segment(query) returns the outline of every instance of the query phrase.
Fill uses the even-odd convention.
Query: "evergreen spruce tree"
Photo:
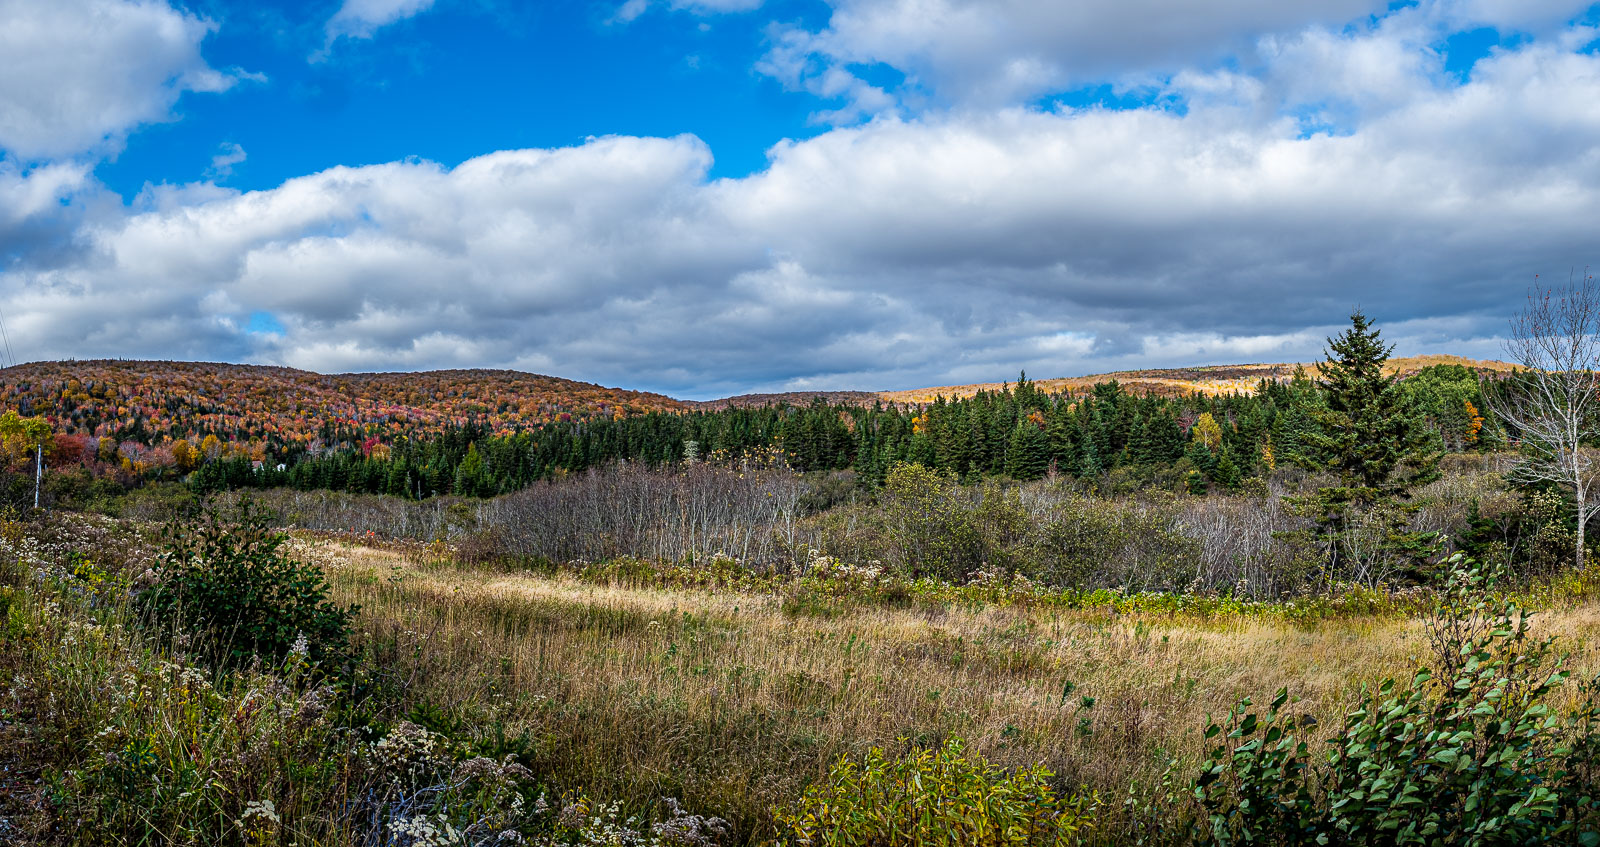
[[[1217,458],[1214,471],[1212,476],[1218,484],[1231,491],[1238,488],[1242,475],[1238,464],[1235,460],[1232,448],[1224,446]]]
[[[1079,476],[1079,449],[1076,437],[1076,425],[1072,408],[1068,401],[1060,401],[1048,417],[1047,431],[1050,453],[1058,473],[1074,476]]]
[[[1427,537],[1406,531],[1407,518],[1415,509],[1408,501],[1413,489],[1437,477],[1438,454],[1421,419],[1409,409],[1394,377],[1382,371],[1392,351],[1360,310],[1351,315],[1352,328],[1330,340],[1318,383],[1325,405],[1308,411],[1315,426],[1304,434],[1307,449],[1293,459],[1309,470],[1333,474],[1334,483],[1294,502],[1317,521],[1318,533],[1327,546],[1336,574],[1344,563],[1346,536],[1363,517],[1369,518],[1365,532],[1381,531],[1385,537],[1381,548],[1411,579],[1421,576],[1421,565],[1430,549]],[[1381,577],[1365,563],[1350,562],[1362,566],[1364,573],[1343,575],[1371,579]]]
[[[1189,442],[1184,454],[1197,471],[1209,479],[1213,477],[1216,469],[1217,457],[1199,438]]]
[[[1089,420],[1099,469],[1108,470],[1115,466],[1118,454],[1112,430],[1116,412],[1115,406],[1107,403],[1097,402],[1092,407]]]
[[[1042,478],[1049,469],[1049,441],[1045,432],[1026,419],[1019,422],[1012,435],[1007,451],[1006,474],[1017,480],[1034,480]]]
[[[1147,417],[1139,416],[1133,426],[1132,433],[1128,440],[1126,451],[1128,462],[1135,465],[1146,465],[1155,463],[1154,450],[1150,436],[1149,421]]]
[[[455,471],[453,485],[454,493],[460,496],[482,496],[488,493],[488,481],[485,465],[475,443],[468,446],[466,455]]]
[[[1148,423],[1151,460],[1158,463],[1173,463],[1183,456],[1185,447],[1184,435],[1181,428],[1171,414],[1164,410],[1157,410],[1151,417]]]
[[[1016,425],[1016,411],[1008,391],[999,396],[989,395],[991,408],[986,432],[988,464],[983,470],[989,473],[1003,473],[1005,466],[1005,453],[1009,443],[1011,434]]]
[[[1095,439],[1091,438],[1084,438],[1081,443],[1081,450],[1078,462],[1078,475],[1082,478],[1093,479],[1099,477],[1104,469],[1097,450]]]
[[[1127,395],[1122,395],[1112,401],[1110,405],[1114,411],[1107,419],[1110,432],[1109,447],[1118,460],[1112,464],[1121,464],[1129,459],[1130,442],[1140,418],[1137,401]]]
[[[963,419],[962,429],[957,433],[959,448],[956,452],[956,460],[950,467],[960,476],[964,477],[981,472],[983,461],[980,457],[982,452],[983,434],[981,421],[969,411]]]
[[[1035,384],[1028,380],[1025,371],[1021,371],[1013,394],[1016,405],[1022,415],[1044,407],[1045,399],[1044,393],[1040,391]]]
[[[1271,436],[1278,461],[1305,466],[1320,459],[1321,455],[1312,443],[1316,428],[1315,413],[1324,408],[1322,396],[1303,368],[1298,365],[1290,382],[1284,389],[1281,412],[1274,419]]]

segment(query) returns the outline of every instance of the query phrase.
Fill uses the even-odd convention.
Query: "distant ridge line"
[[[1253,393],[1260,380],[1287,381],[1297,368],[1303,368],[1315,379],[1318,362],[1299,363],[1262,363],[1209,365],[1180,368],[1131,370],[1062,378],[1029,379],[1041,390],[1053,393],[1069,390],[1087,390],[1098,384],[1116,380],[1129,394],[1171,396],[1196,393],[1215,395],[1231,393]],[[1435,365],[1459,365],[1482,372],[1509,373],[1516,365],[1496,360],[1478,360],[1444,353],[1392,358],[1386,367],[1388,372],[1405,376]],[[996,391],[1015,383],[992,382],[876,392],[882,402],[913,403],[931,402],[941,396],[947,399],[972,396],[980,391]]]
[[[352,399],[373,401],[397,391],[413,391],[458,383],[471,387],[474,395],[504,393],[511,400],[534,389],[547,409],[562,406],[559,396],[570,394],[583,400],[572,404],[574,411],[626,406],[630,410],[697,411],[785,404],[799,406],[818,402],[847,405],[897,404],[914,405],[1001,390],[1016,383],[1005,381],[881,391],[847,390],[753,393],[701,401],[681,400],[659,393],[605,386],[560,377],[502,368],[460,368],[417,371],[375,371],[324,373],[281,365],[172,360],[76,359],[51,362],[27,362],[0,368],[0,386],[30,380],[69,380],[76,374],[112,374],[164,382],[200,376],[213,379],[282,380],[281,390],[307,389],[355,391],[370,390],[373,396]],[[1287,381],[1300,366],[1315,376],[1316,363],[1249,363],[1119,371],[1097,374],[1029,380],[1041,390],[1052,393],[1090,390],[1095,385],[1115,380],[1129,393],[1142,396],[1175,396],[1191,394],[1253,393],[1260,380]],[[1447,355],[1424,355],[1391,359],[1387,370],[1404,376],[1434,365],[1459,365],[1483,372],[1508,372],[1515,368],[1509,363]]]

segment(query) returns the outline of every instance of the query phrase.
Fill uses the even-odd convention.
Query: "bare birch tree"
[[[1580,568],[1585,562],[1586,524],[1600,509],[1595,489],[1600,458],[1594,445],[1600,437],[1600,396],[1600,291],[1593,276],[1586,272],[1580,281],[1570,281],[1563,290],[1530,292],[1527,306],[1511,320],[1511,335],[1505,346],[1510,357],[1524,368],[1483,393],[1491,409],[1512,431],[1526,459],[1514,472],[1522,480],[1558,484],[1572,496],[1576,507],[1575,561]]]

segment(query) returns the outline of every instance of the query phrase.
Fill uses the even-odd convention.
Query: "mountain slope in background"
[[[1069,390],[1084,391],[1097,384],[1116,380],[1127,393],[1142,396],[1150,395],[1171,396],[1199,393],[1210,395],[1254,392],[1260,380],[1285,381],[1291,379],[1297,368],[1304,367],[1309,375],[1315,379],[1318,365],[1314,363],[1265,363],[1261,364],[1222,365],[1187,368],[1126,371],[1066,378],[1051,378],[1032,380],[1038,389],[1052,393]],[[1405,376],[1434,365],[1459,365],[1482,372],[1510,372],[1515,366],[1501,361],[1471,359],[1448,355],[1425,355],[1391,359],[1386,366],[1387,372]],[[949,398],[970,396],[980,391],[998,391],[1007,383],[984,383],[877,392],[877,397],[885,402],[908,403],[932,402],[938,396]]]
[[[509,370],[453,370],[410,373],[321,374],[282,367],[189,362],[89,360],[30,363],[0,370],[0,405],[29,415],[44,414],[74,434],[125,437],[139,429],[165,433],[225,433],[240,439],[256,437],[307,442],[336,425],[384,437],[404,432],[433,431],[475,420],[498,432],[554,421],[777,404],[807,405],[816,401],[868,405],[875,402],[913,404],[1000,390],[1008,383],[987,383],[889,391],[799,392],[749,395],[699,402]],[[1114,379],[1135,395],[1252,393],[1261,379],[1289,380],[1299,364],[1281,363],[1142,370],[1034,381],[1047,392],[1080,391]],[[1449,356],[1419,356],[1391,360],[1388,369],[1403,376],[1432,365],[1454,364],[1485,372],[1509,372],[1511,364]]]
[[[215,432],[292,441],[310,440],[328,424],[375,429],[378,434],[434,430],[475,420],[499,431],[564,419],[584,419],[687,409],[686,404],[662,395],[611,388],[559,378],[505,370],[454,370],[411,373],[321,374],[281,367],[187,362],[92,360],[30,363],[0,370],[0,404],[29,415],[44,414],[81,435],[106,435],[137,426],[156,432]]]

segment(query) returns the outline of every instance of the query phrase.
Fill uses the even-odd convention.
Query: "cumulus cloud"
[[[325,28],[329,43],[342,36],[358,38],[370,38],[378,29],[401,20],[421,14],[433,6],[435,0],[344,0],[341,6],[327,22]]]
[[[211,69],[200,54],[200,43],[215,28],[212,23],[155,0],[0,0],[0,97],[0,149],[27,161],[71,156],[118,143],[127,132],[142,124],[165,120],[183,92],[220,92],[235,83],[235,76]]]
[[[1345,82],[1373,94],[1413,71],[1415,44],[1397,45],[1403,35],[1425,42],[1455,31],[1484,26],[1538,34],[1549,34],[1593,5],[1587,0],[1430,0],[1391,11],[1383,0],[1317,0],[1289,4],[1274,0],[1211,0],[1176,4],[1162,0],[1088,0],[1072,3],[1042,3],[1031,0],[830,0],[833,10],[827,26],[814,30],[794,25],[776,26],[770,37],[771,47],[756,69],[794,88],[845,104],[818,117],[839,124],[884,111],[897,97],[974,106],[1007,105],[1081,85],[1108,82],[1132,86],[1186,71],[1236,65],[1240,54],[1296,48],[1309,76],[1326,48],[1348,46],[1348,28],[1363,28],[1376,21],[1390,32],[1391,39],[1358,42],[1370,51],[1363,57],[1347,57]],[[861,67],[888,66],[906,78],[900,91],[888,92],[861,79]],[[1352,75],[1358,60],[1366,77]]]
[[[28,169],[19,168],[14,162],[0,160],[0,268],[28,262],[37,263],[69,258],[76,228],[82,218],[83,204],[91,201],[94,187],[89,166],[79,163],[56,163]]]
[[[17,224],[51,210],[85,186],[89,178],[89,168],[82,164],[58,163],[40,167],[29,171],[20,170],[14,163],[0,161],[0,227]]]
[[[853,66],[883,64],[905,72],[912,87],[923,87],[952,102],[988,104],[1008,103],[1076,83],[1215,60],[1249,44],[1254,37],[1277,32],[1292,32],[1314,23],[1339,24],[1385,8],[1383,0],[1316,0],[1289,4],[1274,0],[1213,0],[1177,4],[1160,0],[1087,0],[1071,3],[1042,3],[1031,0],[832,0],[833,11],[827,26],[815,31],[789,25],[778,30],[762,69],[794,87],[816,90],[808,81],[816,76],[847,74]],[[835,81],[828,96],[842,95],[849,87]]]

